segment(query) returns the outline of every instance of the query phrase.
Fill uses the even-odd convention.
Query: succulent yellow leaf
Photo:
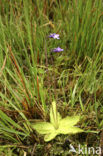
[[[83,132],[83,130],[77,127],[68,127],[70,126],[65,127],[67,126],[63,127],[63,126],[59,128],[58,131],[59,134],[74,134]]]
[[[39,134],[47,134],[53,132],[55,130],[53,125],[51,123],[47,122],[40,122],[32,124],[32,128],[36,130]]]
[[[45,135],[44,140],[45,141],[47,142],[50,141],[56,137],[57,133],[56,132],[52,132],[52,133]]]
[[[52,105],[50,109],[50,122],[54,125],[56,121],[57,117],[57,113],[56,102],[54,102],[56,101],[52,102]]]
[[[59,113],[57,112],[57,108],[55,100],[54,102],[53,100],[52,105],[50,109],[50,121],[54,126],[56,129],[57,129],[59,125],[59,121],[61,117]]]
[[[80,118],[80,116],[76,116],[70,117],[68,116],[64,118],[60,121],[60,127],[62,127],[63,125],[63,127],[67,125],[68,125],[70,126],[68,127],[73,126],[78,122],[79,122]]]
[[[57,112],[58,118],[58,122],[60,123],[62,119],[62,118],[59,112]]]

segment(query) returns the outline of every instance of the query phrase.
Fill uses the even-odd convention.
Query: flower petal
[[[54,52],[61,52],[65,50],[63,49],[62,49],[59,47],[55,48],[51,51]]]
[[[53,33],[54,34],[50,34],[49,37],[49,38],[60,39],[59,36],[59,34]]]

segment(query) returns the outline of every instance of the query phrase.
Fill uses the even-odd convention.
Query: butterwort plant
[[[64,134],[74,134],[83,132],[85,131],[73,125],[77,124],[78,121],[79,123],[80,117],[81,116],[73,116],[71,117],[67,116],[64,118],[62,118],[60,114],[57,110],[56,102],[55,101],[53,102],[52,103],[50,110],[50,122],[38,122],[34,123],[31,125],[33,129],[34,129],[40,134],[45,135],[44,137],[44,141],[48,142],[49,141],[50,141],[56,137],[57,135]]]

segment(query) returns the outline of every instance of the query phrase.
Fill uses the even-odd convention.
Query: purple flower
[[[59,47],[56,48],[51,51],[54,52],[60,52],[65,50],[63,49],[62,49]]]
[[[60,39],[59,36],[59,34],[53,33],[54,34],[50,34],[49,37],[49,38]]]

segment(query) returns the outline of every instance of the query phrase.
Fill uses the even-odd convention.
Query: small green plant
[[[36,130],[39,134],[43,134],[45,135],[44,140],[47,142],[55,138],[57,135],[62,134],[73,134],[83,132],[83,130],[77,127],[74,127],[74,126],[80,119],[80,117],[79,116],[75,116],[71,117],[68,116],[64,118],[62,118],[59,112],[57,112],[56,102],[52,102],[52,105],[50,109],[50,122],[40,122],[34,123],[32,124],[32,128]]]

